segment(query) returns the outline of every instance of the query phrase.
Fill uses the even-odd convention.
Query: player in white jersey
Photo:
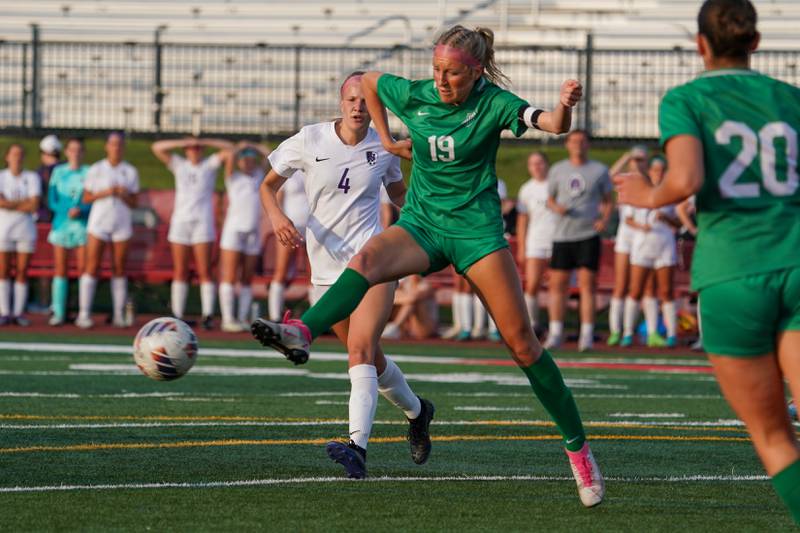
[[[221,251],[219,296],[222,319],[221,330],[228,332],[240,332],[249,330],[249,322],[245,325],[252,301],[252,279],[262,250],[261,209],[259,198],[259,187],[263,179],[266,159],[270,151],[266,146],[243,142],[237,145],[235,149],[224,152],[223,157],[225,161],[225,182],[228,198],[228,206],[220,242]],[[239,284],[238,313],[234,314],[235,286],[238,280]]]
[[[111,287],[113,310],[113,324],[116,328],[129,326],[124,317],[124,309],[127,298],[127,280],[125,270],[129,241],[132,235],[132,210],[135,206],[140,188],[138,172],[133,166],[124,161],[125,139],[121,132],[115,132],[108,135],[104,148],[107,157],[92,165],[89,170],[84,184],[83,202],[91,205],[87,226],[86,270],[80,278],[79,289],[79,315],[75,322],[78,327],[86,329],[93,325],[90,314],[97,281],[97,276],[106,242],[112,244],[112,270]]]
[[[630,256],[635,228],[625,222],[633,213],[633,207],[618,203],[619,222],[615,239],[614,249],[615,255],[614,270],[615,280],[609,307],[609,326],[610,334],[607,340],[609,346],[619,345],[621,338],[624,300],[628,292],[630,273]],[[611,177],[627,171],[646,174],[648,149],[641,145],[636,145],[626,152],[614,163],[609,171]]]
[[[212,250],[216,235],[213,198],[219,168],[223,164],[218,152],[204,158],[204,149],[230,150],[233,144],[220,139],[203,139],[190,137],[183,139],[163,140],[153,143],[151,149],[155,156],[168,167],[175,177],[175,188],[174,207],[168,235],[173,261],[173,280],[171,286],[171,311],[176,318],[183,318],[189,286],[189,257],[193,254],[200,285],[202,321],[204,329],[211,329],[215,290],[211,274]],[[185,158],[173,152],[182,148]]]
[[[632,216],[628,217],[628,224],[635,229],[630,257],[631,269],[629,289],[624,311],[624,330],[620,346],[631,346],[640,303],[643,308],[647,325],[647,345],[651,347],[673,347],[677,345],[677,313],[674,295],[674,272],[677,259],[675,232],[680,225],[674,205],[669,205],[656,209],[634,208]],[[667,332],[667,339],[660,336],[657,331],[659,321],[657,299],[661,300],[663,317]],[[662,181],[664,168],[659,169],[651,165],[650,170],[650,179],[656,185]],[[656,295],[647,294],[646,286],[650,278],[655,278]]]
[[[543,152],[535,151],[528,156],[527,166],[530,179],[523,184],[518,194],[517,211],[517,257],[519,264],[524,265],[525,277],[524,296],[529,316],[535,331],[539,328],[537,296],[552,253],[552,237],[555,224],[555,214],[547,208],[549,160]]]
[[[284,246],[276,240],[274,251],[275,256],[273,276],[269,286],[268,303],[268,315],[271,320],[279,321],[283,314],[285,299],[285,290],[291,278],[291,274],[301,255],[305,253],[302,247],[296,249]],[[305,177],[302,171],[296,171],[283,185],[278,192],[278,200],[284,213],[292,222],[299,233],[304,234],[309,215],[309,207],[304,186]]]
[[[393,202],[402,206],[405,194],[399,159],[385,151],[376,132],[369,127],[370,120],[360,83],[362,73],[356,72],[346,78],[341,88],[340,108],[343,118],[305,127],[297,134],[283,142],[269,157],[272,167],[261,188],[261,198],[280,243],[291,248],[299,246],[303,238],[277,203],[276,193],[288,176],[301,169],[306,174],[305,188],[311,208],[305,236],[311,267],[313,290],[320,296],[346,268],[348,262],[372,236],[380,233],[379,206],[380,189],[384,185]],[[350,478],[366,477],[366,448],[377,404],[378,392],[402,410],[411,423],[410,434],[423,428],[427,437],[427,427],[433,415],[433,405],[414,395],[397,365],[384,355],[378,342],[392,308],[395,282],[373,286],[350,317],[334,325],[333,330],[348,349],[351,392],[349,404],[350,443],[330,442],[326,447],[329,457],[344,467]],[[424,463],[431,448],[428,439],[425,451],[419,456],[412,452],[414,462]]]
[[[37,173],[23,169],[25,155],[23,145],[15,143],[9,146],[5,153],[6,168],[0,172],[0,326],[11,323],[23,326],[31,324],[23,315],[27,301],[28,286],[27,271],[30,258],[35,250],[37,234],[33,215],[38,209],[41,197],[41,181]],[[13,313],[11,299],[11,284],[9,278],[12,259],[16,260],[16,272],[13,287]]]

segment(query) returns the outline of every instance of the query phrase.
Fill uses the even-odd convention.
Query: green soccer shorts
[[[396,224],[410,234],[417,243],[427,254],[430,262],[429,268],[421,274],[425,276],[443,269],[452,264],[459,275],[463,275],[473,263],[495,251],[509,246],[507,241],[502,234],[471,238],[453,238],[417,224],[412,217],[402,215]]]
[[[800,266],[766,273],[751,275],[715,284],[700,290],[699,303],[700,324],[704,348],[708,353],[738,357],[753,357],[775,352],[777,337],[780,332],[790,330],[800,330]]]

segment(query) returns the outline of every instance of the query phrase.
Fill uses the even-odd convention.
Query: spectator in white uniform
[[[384,185],[393,203],[404,204],[405,190],[398,158],[386,152],[377,133],[369,127],[370,120],[361,86],[361,73],[357,72],[347,77],[342,85],[340,105],[342,118],[305,127],[297,134],[283,142],[269,157],[272,167],[261,188],[261,198],[279,241],[283,246],[298,247],[304,239],[280,208],[275,195],[288,177],[300,169],[306,174],[305,188],[311,212],[305,234],[312,275],[312,302],[321,297],[345,269],[349,261],[371,237],[382,231],[380,220],[380,190]],[[380,349],[379,339],[393,306],[394,281],[373,286],[350,317],[333,326],[334,333],[348,347],[351,390],[349,405],[350,443],[330,442],[326,449],[331,459],[343,465],[349,477],[366,477],[366,449],[377,405],[378,391],[412,420],[423,414],[423,403],[410,389],[401,371]]]
[[[127,280],[125,272],[129,241],[132,236],[132,210],[136,205],[140,188],[138,172],[133,166],[124,161],[125,143],[124,133],[114,132],[107,137],[105,145],[106,158],[92,165],[89,170],[84,185],[83,201],[87,204],[92,204],[87,225],[86,270],[79,280],[79,315],[75,322],[77,326],[84,329],[92,327],[91,312],[102,255],[106,244],[110,242],[112,251],[112,268],[111,289],[113,312],[112,324],[116,327],[129,327],[123,314],[127,298]]]
[[[171,310],[175,317],[183,319],[189,286],[189,258],[193,254],[200,285],[202,324],[205,329],[211,329],[213,321],[215,289],[211,273],[213,245],[216,237],[214,205],[213,200],[218,171],[222,163],[218,152],[204,158],[204,149],[229,150],[233,145],[225,140],[190,138],[158,141],[152,145],[153,154],[170,169],[175,178],[175,192],[174,207],[168,235],[173,259],[173,280],[171,286]],[[172,152],[182,148],[185,158]]]
[[[261,207],[259,199],[259,188],[265,173],[265,165],[269,150],[266,146],[249,143],[239,143],[234,150],[224,152],[225,168],[225,182],[228,199],[228,206],[220,242],[221,251],[219,296],[222,319],[221,330],[228,332],[240,332],[249,330],[249,322],[245,325],[252,301],[252,280],[257,263],[261,255],[263,238],[261,228]],[[235,293],[237,280],[239,284],[238,312],[234,314]]]
[[[22,145],[16,143],[9,146],[5,153],[6,168],[0,172],[0,325],[13,324],[26,327],[31,323],[23,316],[28,294],[27,270],[31,256],[35,250],[37,236],[34,215],[38,209],[41,196],[41,181],[37,173],[23,169],[25,153]],[[10,273],[12,260],[16,261],[16,271],[13,287],[13,311],[12,308],[11,283],[8,278]]]
[[[541,330],[539,316],[538,294],[552,254],[552,239],[555,223],[555,214],[547,208],[549,160],[544,153],[536,151],[529,155],[527,165],[530,179],[523,184],[519,191],[517,207],[518,214],[517,223],[517,252],[519,264],[524,265],[525,277],[524,297],[531,322],[535,330]]]

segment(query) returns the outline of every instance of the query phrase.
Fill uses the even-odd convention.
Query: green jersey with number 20
[[[519,117],[520,108],[529,105],[526,101],[482,78],[477,81],[466,101],[459,105],[442,103],[432,79],[413,81],[383,73],[378,82],[378,93],[382,101],[409,129],[412,143],[412,173],[402,217],[410,217],[418,224],[452,238],[473,238],[501,234],[503,230],[495,169],[496,154],[502,129],[509,129],[518,137],[527,129]]]
[[[800,89],[752,70],[740,69],[706,71],[694,80],[669,91],[662,100],[659,115],[662,146],[674,136],[686,134],[702,140],[706,180],[697,195],[698,239],[692,266],[692,285],[695,291],[719,282],[800,265],[800,195],[797,164],[800,123]]]

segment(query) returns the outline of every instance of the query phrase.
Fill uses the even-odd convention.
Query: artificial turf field
[[[427,465],[413,465],[405,439],[406,423],[401,413],[381,398],[368,452],[369,480],[343,480],[341,468],[326,457],[324,443],[346,435],[348,389],[345,358],[335,342],[319,341],[308,365],[294,368],[279,355],[264,351],[242,336],[215,340],[202,339],[198,364],[185,378],[172,382],[154,382],[140,374],[131,361],[128,336],[27,334],[8,328],[0,333],[0,531],[84,530],[223,531],[232,530],[301,531],[678,531],[775,531],[792,529],[792,522],[766,479],[743,429],[724,402],[702,356],[640,352],[577,354],[565,350],[555,354],[582,412],[595,454],[607,479],[606,501],[595,509],[583,509],[554,428],[519,370],[509,365],[503,349],[487,344],[388,344],[386,350],[404,370],[414,391],[436,403],[433,451]]]

